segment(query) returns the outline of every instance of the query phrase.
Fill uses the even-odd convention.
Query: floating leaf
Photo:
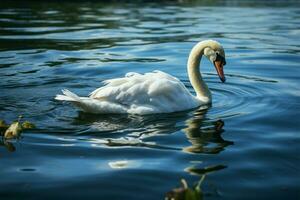
[[[177,188],[176,188],[166,194],[165,200],[202,200],[203,198],[203,193],[200,187],[203,181],[205,176],[202,176],[202,177],[194,188],[189,188],[187,182],[183,179],[181,180],[182,186],[183,187]]]
[[[22,127],[19,121],[17,122],[15,122],[11,124],[5,132],[4,134],[4,138],[6,139],[10,139],[19,138],[21,134],[22,128]]]
[[[200,200],[201,198],[200,194],[197,190],[188,188],[187,190],[186,188],[185,195],[185,199],[183,200]]]
[[[22,123],[22,128],[25,129],[32,129],[36,128],[34,124],[28,121],[26,121]]]
[[[28,121],[26,121],[21,124],[20,119],[21,121],[22,116],[19,116],[18,120],[17,122],[13,122],[10,126],[6,125],[7,124],[3,121],[5,120],[0,120],[0,131],[2,135],[4,132],[4,139],[10,139],[19,138],[21,134],[22,131],[26,129],[31,129],[35,128],[35,125],[32,123]]]
[[[183,178],[181,181],[182,185],[183,186],[179,188],[175,188],[167,193],[165,199],[166,200],[184,200],[185,198],[185,192],[188,187],[187,183]]]

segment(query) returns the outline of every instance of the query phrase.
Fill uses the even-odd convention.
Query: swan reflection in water
[[[98,136],[102,138],[108,136],[107,132],[111,132],[109,138],[104,139],[100,145],[104,144],[111,147],[130,146],[135,146],[160,149],[173,150],[177,150],[189,153],[198,154],[217,154],[224,150],[229,145],[235,144],[222,138],[222,134],[224,131],[224,121],[220,119],[210,119],[206,118],[207,108],[201,108],[192,112],[182,112],[170,114],[166,114],[143,116],[126,115],[122,116],[98,116],[98,121],[96,116],[88,118],[86,114],[81,113],[75,123],[82,123],[84,118],[86,123],[91,123],[90,127],[95,133],[98,132]],[[221,164],[215,164],[203,166],[201,161],[197,160],[190,160],[184,170],[188,173],[199,178],[197,182],[188,182],[188,180],[184,183],[189,183],[190,188],[186,184],[181,187],[172,189],[165,194],[165,199],[172,199],[179,200],[186,199],[187,195],[193,195],[199,199],[203,199],[207,194],[216,196],[220,196],[217,187],[212,183],[208,188],[206,187],[204,192],[201,185],[207,175],[226,168],[228,166]],[[183,148],[174,147],[169,145],[159,145],[159,138],[152,142],[148,142],[151,137],[177,133],[182,130],[190,144],[190,145]],[[119,164],[113,168],[129,167],[127,161],[121,161],[108,164]],[[147,138],[147,142],[143,140]],[[179,181],[182,177],[178,177]],[[176,183],[175,187],[179,186]],[[195,185],[192,183],[198,183]]]
[[[233,143],[233,142],[222,139],[222,134],[224,131],[224,121],[220,119],[207,119],[206,117],[207,107],[202,107],[195,111],[187,112],[180,112],[169,114],[150,115],[146,116],[132,115],[93,115],[80,112],[78,116],[73,123],[73,125],[85,125],[89,124],[89,128],[77,134],[84,136],[91,136],[88,138],[94,145],[104,145],[117,147],[120,146],[139,146],[153,148],[176,150],[183,150],[184,152],[195,153],[217,154]],[[191,144],[183,149],[178,146],[160,145],[157,136],[177,133],[182,130]],[[155,141],[150,140],[155,136]]]
[[[214,120],[206,120],[205,115],[207,110],[199,110],[194,113],[194,116],[186,120],[187,127],[182,130],[185,132],[187,139],[190,141],[191,145],[182,149],[186,152],[197,153],[201,153],[216,154],[222,151],[226,146],[234,144],[233,142],[224,140],[222,137],[222,133],[224,132],[224,121],[220,119]]]
[[[219,119],[207,119],[206,117],[207,108],[203,107],[195,111],[189,112],[181,112],[169,114],[150,115],[146,116],[132,115],[95,115],[79,112],[79,114],[72,123],[76,127],[86,127],[75,134],[78,139],[84,139],[91,143],[94,146],[102,146],[104,145],[116,147],[125,146],[138,146],[152,148],[175,150],[183,150],[184,152],[197,153],[203,153],[216,154],[223,150],[227,146],[233,144],[233,142],[224,140],[222,137],[224,122]],[[177,146],[163,145],[159,145],[159,140],[151,141],[150,137],[177,133],[182,130],[191,144],[183,149]],[[8,151],[15,151],[13,144],[7,141],[1,141],[0,146],[4,146]]]

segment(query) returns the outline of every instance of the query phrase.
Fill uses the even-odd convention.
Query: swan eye
[[[214,61],[221,61],[223,65],[226,65],[226,61],[225,58],[218,53],[216,53],[216,60]]]

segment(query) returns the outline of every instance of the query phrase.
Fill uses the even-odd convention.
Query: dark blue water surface
[[[269,1],[264,4],[259,1],[231,1],[179,3],[173,2],[108,3],[90,2],[26,2],[0,1],[0,118],[10,122],[23,115],[24,119],[35,123],[37,129],[25,131],[20,140],[0,141],[0,199],[56,199],[61,198],[88,199],[164,199],[167,192],[179,186],[183,177],[191,186],[205,175],[202,187],[205,199],[300,199],[300,115],[300,39],[300,7],[298,2]],[[222,85],[213,67],[206,59],[201,62],[201,71],[213,95],[213,104],[211,108],[168,114],[142,116],[128,115],[87,115],[76,110],[69,104],[55,101],[54,97],[65,87],[82,96],[103,85],[101,81],[122,76],[131,71],[142,73],[158,69],[178,77],[193,92],[186,73],[187,56],[193,44],[205,39],[216,39],[225,47],[227,63],[224,70],[228,81]]]

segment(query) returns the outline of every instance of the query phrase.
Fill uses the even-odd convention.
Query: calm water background
[[[300,93],[299,88],[300,64],[300,3],[275,1],[264,3],[245,1],[228,1],[224,3],[144,3],[134,4],[79,2],[26,3],[0,1],[0,117],[10,123],[22,114],[25,119],[35,123],[38,129],[25,132],[19,141],[1,142],[0,151],[0,199],[51,199],[60,197],[76,199],[90,198],[99,199],[163,199],[167,192],[180,185],[180,179],[185,178],[191,186],[206,174],[202,187],[206,199],[300,199],[299,144],[300,140],[299,129]],[[186,72],[187,55],[196,42],[210,38],[222,42],[226,52],[227,62],[225,69],[228,81],[223,85],[218,78],[214,69],[208,61],[202,60],[201,71],[213,94],[213,104],[211,108],[170,114],[142,116],[122,115],[88,115],[77,111],[69,104],[54,101],[54,97],[62,88],[67,88],[83,96],[102,85],[101,81],[121,76],[130,71],[142,73],[158,69],[178,77],[192,91]]]

